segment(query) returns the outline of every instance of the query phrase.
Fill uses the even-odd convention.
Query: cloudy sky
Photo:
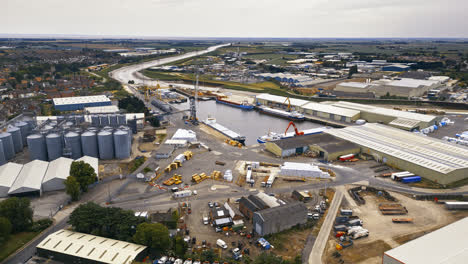
[[[119,35],[173,37],[299,37],[303,38],[326,37],[468,37],[468,21],[467,16],[468,0],[0,0],[2,10],[0,18],[0,34],[60,34],[83,35]]]

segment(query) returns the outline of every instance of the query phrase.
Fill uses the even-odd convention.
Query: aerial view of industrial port
[[[203,0],[122,0],[116,1],[2,0],[0,31],[0,264],[435,264],[468,264],[468,38],[467,1],[409,0],[332,0],[251,1]]]

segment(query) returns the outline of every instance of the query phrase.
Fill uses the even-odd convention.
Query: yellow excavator
[[[283,104],[287,102],[288,102],[288,111],[291,111],[291,104],[290,99],[288,96],[283,103]]]

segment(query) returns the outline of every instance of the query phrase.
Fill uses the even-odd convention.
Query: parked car
[[[183,260],[181,259],[176,259],[174,263],[175,264],[183,264]]]
[[[226,249],[228,247],[226,243],[227,242],[222,241],[224,240],[218,239],[217,238],[217,243],[216,241],[217,246],[221,247],[222,249]]]
[[[166,256],[162,256],[158,261],[157,263],[160,264],[165,264],[168,259],[168,257]]]
[[[184,238],[184,242],[189,243],[191,239],[190,236],[185,236]]]
[[[209,208],[213,208],[213,203],[212,202],[208,202],[208,204]]]
[[[218,227],[216,227],[215,230],[217,232],[222,232],[222,228]]]
[[[208,225],[209,223],[209,219],[207,215],[204,215],[203,218],[203,223],[204,225]]]

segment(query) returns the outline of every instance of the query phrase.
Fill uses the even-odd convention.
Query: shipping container
[[[409,177],[406,177],[401,179],[401,182],[404,183],[412,183],[419,182],[421,181],[421,177],[419,176],[413,176]]]
[[[191,196],[192,195],[192,191],[190,190],[183,190],[185,191],[180,191],[173,193],[173,197],[175,198],[179,198]]]
[[[341,156],[339,158],[340,161],[345,161],[353,159],[355,156],[354,154],[349,154]]]

